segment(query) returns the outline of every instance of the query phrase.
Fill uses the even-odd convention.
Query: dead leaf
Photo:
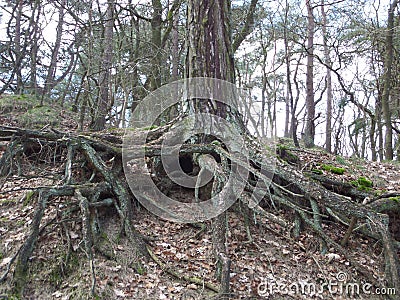
[[[115,292],[116,296],[121,297],[125,297],[125,295],[124,291],[118,289],[114,289],[114,294]]]
[[[12,259],[12,257],[8,257],[4,258],[0,264],[0,267],[6,266],[8,263],[9,265],[9,263]]]

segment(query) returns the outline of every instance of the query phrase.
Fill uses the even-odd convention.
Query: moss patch
[[[356,187],[357,187],[358,190],[363,191],[369,191],[371,190],[373,186],[373,182],[365,177],[364,176],[360,176],[357,180],[350,181],[350,185],[351,184]]]
[[[287,162],[291,164],[298,164],[300,161],[299,157],[295,155],[285,146],[281,144],[278,144],[276,150],[278,157]]]
[[[395,196],[397,197],[389,197],[389,200],[394,201],[398,203],[400,203],[400,196]]]
[[[35,193],[35,191],[29,191],[25,194],[23,202],[23,206],[26,207],[31,201],[32,197]]]
[[[342,168],[329,165],[322,165],[321,168],[326,171],[330,172],[334,174],[341,175],[343,175],[345,171],[345,168]]]

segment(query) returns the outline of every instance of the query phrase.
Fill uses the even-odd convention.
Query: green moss
[[[372,187],[373,185],[372,181],[367,179],[367,178],[360,176],[362,177],[359,177],[357,181],[359,185],[361,185],[365,187]]]
[[[35,191],[28,191],[25,195],[24,199],[23,204],[24,207],[28,205],[31,201],[32,198],[35,193]]]
[[[336,160],[339,164],[343,165],[347,165],[348,164],[345,159],[341,156],[337,155],[339,156],[336,156]]]
[[[358,184],[357,180],[353,180],[348,182],[353,186],[357,187],[358,185]]]
[[[23,218],[22,220],[18,220],[16,223],[17,226],[20,227],[18,226],[23,226],[26,222]]]
[[[52,285],[57,287],[61,285],[63,280],[59,267],[55,267],[51,272],[49,275],[49,280]]]
[[[278,144],[276,149],[276,153],[278,156],[278,157],[287,162],[293,164],[298,164],[300,160],[297,156],[292,153],[287,146],[280,144]]]
[[[144,130],[152,130],[158,128],[158,126],[156,125],[152,125],[147,127],[141,128]]]
[[[362,176],[361,176],[356,180],[355,180],[348,182],[359,190],[361,191],[365,191],[367,192],[371,191],[373,186],[373,182],[370,180]]]
[[[395,196],[397,197],[389,197],[389,200],[394,201],[398,203],[400,203],[400,196]]]
[[[140,275],[144,275],[146,271],[146,270],[142,264],[138,262],[134,262],[133,264],[132,262],[132,267],[136,272],[136,273]]]
[[[22,112],[26,112],[27,110],[39,105],[40,101],[33,96],[31,95],[24,95],[26,94],[18,95],[4,95],[4,94],[0,96],[0,113]]]
[[[345,171],[345,168],[342,168],[329,165],[322,165],[321,168],[326,171],[330,172],[334,174],[341,175],[343,175]]]
[[[17,203],[17,200],[15,199],[3,199],[1,200],[0,201],[0,207],[2,206],[6,206],[11,205]]]
[[[74,270],[78,265],[79,267],[80,262],[79,258],[77,254],[72,252],[69,257],[68,264],[69,268],[72,270]]]

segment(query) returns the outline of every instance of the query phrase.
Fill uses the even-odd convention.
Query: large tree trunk
[[[150,90],[155,90],[161,86],[161,69],[162,61],[161,63],[162,55],[162,31],[161,33],[162,27],[162,5],[160,0],[152,0],[152,4],[153,12],[151,20],[151,28],[152,40],[151,38],[152,43],[153,55],[151,67]]]
[[[197,77],[207,77],[224,80],[230,82],[234,82],[234,75],[233,54],[231,42],[231,32],[229,27],[230,11],[230,2],[226,0],[207,0],[203,1],[195,0],[190,0],[188,3],[188,31],[187,42],[186,75],[188,78]],[[226,224],[226,213],[224,212],[212,220],[213,242],[215,256],[217,263],[217,268],[216,275],[221,282],[221,294],[228,297],[229,291],[229,285],[230,261],[227,255]],[[215,115],[223,118],[228,119],[229,110],[224,103],[218,102],[213,99],[196,99],[190,103],[192,113],[206,113]],[[209,196],[213,197],[217,195],[222,187],[218,183],[218,178],[214,176],[214,181],[213,188]],[[200,156],[197,160],[198,162],[207,161],[207,157]],[[204,163],[202,169],[213,168],[210,164]]]
[[[188,3],[188,19],[187,23],[188,29],[187,44],[186,71],[187,77],[209,77],[234,82],[234,76],[233,53],[231,45],[231,37],[228,19],[230,14],[230,6],[229,1],[223,0],[206,0],[202,1],[196,0],[190,0]],[[219,114],[224,115],[226,110],[221,104],[217,110]]]

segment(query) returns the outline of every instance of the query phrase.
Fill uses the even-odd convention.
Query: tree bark
[[[99,82],[99,93],[97,101],[97,108],[94,120],[90,127],[92,130],[97,131],[104,130],[106,122],[106,117],[108,113],[110,100],[109,97],[109,90],[111,70],[113,54],[113,33],[114,19],[113,15],[114,7],[114,0],[107,0],[107,7],[103,42],[104,48],[102,56],[101,67],[101,72]]]
[[[314,125],[315,114],[314,91],[313,82],[314,46],[314,35],[315,25],[311,0],[306,0],[307,12],[307,50],[307,60],[306,87],[306,123],[304,135],[304,142],[306,148],[310,148],[314,146],[315,124]]]
[[[187,24],[188,28],[187,35],[186,78],[199,77],[207,77],[225,80],[233,83],[235,79],[234,73],[233,54],[231,40],[231,34],[229,21],[230,17],[230,2],[226,0],[189,0],[187,6],[188,15]],[[226,242],[226,213],[224,212],[212,220],[213,243],[215,258],[217,262],[217,268],[216,275],[221,283],[221,294],[229,298],[229,275],[230,261],[227,255]],[[226,105],[213,99],[195,99],[189,102],[191,113],[207,113],[216,115],[225,119],[229,119],[228,115],[229,111]],[[218,173],[214,173],[214,182],[211,197],[215,195],[221,191],[221,187]],[[204,159],[201,154],[197,161]]]
[[[58,15],[59,13],[56,31],[56,37],[54,47],[52,51],[51,59],[46,78],[42,98],[43,103],[43,97],[49,93],[53,89],[55,85],[55,77],[57,69],[58,57],[62,39],[65,12],[64,9],[67,0],[62,0],[59,8]]]
[[[330,153],[332,152],[332,108],[333,94],[332,89],[331,68],[332,64],[330,59],[329,50],[327,42],[328,37],[327,30],[327,19],[324,0],[321,0],[322,27],[325,63],[329,66],[326,69],[326,79],[327,91],[326,120],[325,147],[326,151]]]
[[[384,79],[384,83],[382,99],[382,110],[385,126],[385,139],[384,143],[385,157],[386,160],[393,160],[393,141],[392,130],[391,117],[390,98],[390,94],[392,74],[392,70],[394,50],[393,42],[394,28],[394,11],[396,7],[400,0],[394,0],[390,5],[388,12],[388,23],[386,32],[385,51],[384,70],[385,68]]]
[[[16,88],[16,93],[19,94],[23,93],[23,89],[22,68],[22,63],[23,55],[21,47],[21,21],[22,17],[23,3],[25,1],[19,0],[16,5],[16,13],[15,20],[16,18],[15,29],[14,45],[15,57],[15,64],[17,81]]]

